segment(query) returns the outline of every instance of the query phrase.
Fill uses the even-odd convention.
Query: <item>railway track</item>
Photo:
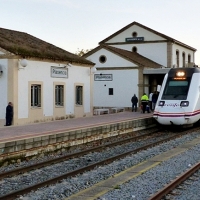
[[[66,155],[60,156],[56,158],[51,159],[31,165],[24,167],[20,167],[13,170],[5,171],[7,172],[0,173],[0,180],[6,177],[9,177],[27,172],[32,170],[37,169],[57,163],[68,160],[73,158],[82,156],[91,152],[94,152],[101,151],[108,147],[113,147],[122,144],[132,141],[136,141],[143,138],[150,136],[158,132],[158,129],[154,129],[151,131],[146,131],[148,132],[143,134],[137,135],[135,137],[135,133],[132,137],[131,135],[128,137],[124,139],[120,139],[117,141],[110,142],[106,144],[101,144],[98,146],[88,148],[84,150],[81,150],[77,152],[68,154]]]
[[[120,154],[107,158],[99,162],[96,162],[92,164],[86,164],[88,165],[74,170],[52,178],[41,182],[12,192],[13,193],[8,193],[0,196],[0,199],[6,200],[7,199],[15,199],[17,196],[26,194],[33,190],[35,190],[41,187],[57,183],[63,179],[74,176],[78,174],[82,173],[95,168],[95,167],[107,164],[124,157],[130,154],[133,154],[138,152],[165,142],[176,138],[188,133],[186,130],[185,132],[173,134],[173,136],[167,137],[165,139],[161,139],[155,142],[151,142],[150,144],[142,146],[136,149]],[[59,162],[62,162],[63,160],[70,159],[84,155],[90,152],[99,151],[103,151],[101,150],[132,141],[140,140],[141,138],[148,137],[154,133],[155,135],[155,130],[139,136],[135,136],[131,138],[127,138],[123,140],[117,141],[111,144],[102,145],[98,147],[88,149],[84,151],[75,153],[48,161],[47,161],[23,168],[21,168],[0,174],[0,178],[10,177],[14,175],[21,174],[25,173],[25,172],[43,167],[49,165]]]
[[[192,167],[187,171],[179,176],[170,183],[160,190],[155,194],[150,197],[149,200],[170,199],[166,197],[169,195],[171,196],[175,195],[174,196],[176,195],[176,191],[174,194],[173,192],[174,188],[175,190],[176,188],[182,186],[180,185],[185,183],[183,182],[187,180],[194,175],[194,173],[200,170],[200,163],[198,163]]]

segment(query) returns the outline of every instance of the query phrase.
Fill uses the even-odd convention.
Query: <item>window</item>
[[[105,63],[106,61],[106,56],[102,55],[99,57],[99,61],[102,63]]]
[[[191,61],[191,55],[189,53],[188,58],[188,63],[192,62]]]
[[[137,37],[137,32],[133,32],[132,35],[133,37]]]
[[[176,64],[178,68],[179,66],[179,51],[177,49],[176,54]]]
[[[185,53],[183,51],[182,56],[183,67],[185,67]]]
[[[189,88],[190,82],[190,78],[186,78],[186,80],[174,80],[170,78],[169,78],[166,84],[162,98],[162,100],[166,99],[171,100],[186,100],[187,98],[187,96]]]
[[[34,107],[41,107],[41,85],[31,85],[31,106]]]
[[[109,88],[109,95],[113,95],[113,88]]]
[[[137,52],[137,47],[135,45],[132,49],[132,52]]]
[[[63,106],[64,104],[64,86],[62,85],[56,85],[55,88],[55,105],[58,106]]]
[[[76,105],[83,105],[83,86],[76,86]]]

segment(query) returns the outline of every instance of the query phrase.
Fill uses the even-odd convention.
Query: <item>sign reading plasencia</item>
[[[144,41],[144,37],[133,37],[131,38],[125,38],[126,43],[127,42],[138,41],[139,42],[140,41]]]
[[[97,81],[112,81],[113,79],[113,78],[112,74],[94,74],[94,80]]]
[[[51,67],[51,77],[56,78],[68,78],[68,69],[66,68],[55,67]]]

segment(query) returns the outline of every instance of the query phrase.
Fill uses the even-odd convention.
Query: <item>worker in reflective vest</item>
[[[145,92],[141,98],[142,108],[142,110],[144,114],[146,110],[148,105],[148,100],[149,100],[147,95],[146,94]],[[149,112],[151,111],[147,110],[149,114]]]

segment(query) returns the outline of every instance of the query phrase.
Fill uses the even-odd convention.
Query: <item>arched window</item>
[[[183,52],[182,55],[182,66],[185,67],[185,52]]]
[[[137,47],[135,45],[132,49],[132,52],[137,52]]]
[[[176,67],[179,67],[179,52],[180,51],[176,50]]]
[[[191,56],[192,55],[188,54],[188,63],[192,62],[191,61]]]

